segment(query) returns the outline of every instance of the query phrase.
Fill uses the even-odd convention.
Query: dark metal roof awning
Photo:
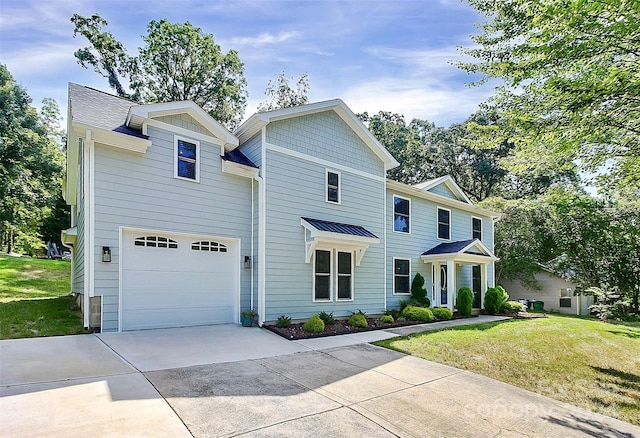
[[[483,242],[478,239],[471,239],[468,240],[442,243],[426,251],[422,254],[421,259],[426,263],[438,261],[443,261],[452,260],[459,263],[473,264],[474,263],[486,263],[499,260],[486,246]]]
[[[355,251],[356,255],[356,266],[359,266],[362,259],[366,251],[370,244],[376,244],[381,241],[377,236],[361,226],[317,219],[302,217],[301,224],[305,229],[306,261],[308,264],[317,246],[332,248],[343,248]]]

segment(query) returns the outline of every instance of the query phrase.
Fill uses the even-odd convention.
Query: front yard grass
[[[70,289],[70,263],[65,261],[12,257],[0,253],[0,339],[10,339],[30,337],[51,336],[74,334],[83,332],[82,317],[78,309],[72,309],[73,299],[67,295]]]
[[[377,342],[376,344],[419,357],[477,373],[565,402],[635,424],[640,426],[640,326],[636,324],[608,324],[596,320],[554,314],[548,318],[513,320],[467,326],[456,327]]]

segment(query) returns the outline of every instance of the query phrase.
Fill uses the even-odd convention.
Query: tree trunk
[[[7,253],[10,254],[13,252],[14,245],[13,244],[13,232],[10,228],[7,233]]]

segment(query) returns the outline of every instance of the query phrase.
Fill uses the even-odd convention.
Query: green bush
[[[421,307],[411,306],[407,306],[402,312],[402,316],[406,318],[407,320],[423,322],[430,322],[434,320],[434,316],[431,310],[427,308]]]
[[[383,323],[387,324],[394,323],[394,317],[391,315],[385,315],[380,318],[380,322]]]
[[[275,325],[275,326],[279,328],[286,328],[290,327],[291,323],[291,318],[287,316],[283,315],[279,317],[278,318]]]
[[[484,301],[484,307],[486,312],[490,314],[495,314],[499,312],[503,305],[508,299],[508,295],[504,289],[500,285],[495,287],[489,288],[485,294]]]
[[[387,309],[389,310],[385,311],[385,315],[390,316],[395,320],[397,320],[401,313],[401,310],[399,309]]]
[[[464,316],[468,316],[472,314],[473,302],[474,297],[473,293],[470,288],[465,286],[459,289],[457,293],[456,302],[456,307],[459,313]]]
[[[349,319],[349,325],[353,327],[367,327],[368,325],[367,320],[364,314],[362,313],[353,313]]]
[[[525,312],[527,307],[523,304],[517,301],[507,301],[502,305],[501,310],[500,308],[501,313],[510,314],[512,314],[520,312]]]
[[[311,317],[303,326],[303,330],[310,333],[319,333],[323,332],[325,328],[325,324],[320,317],[316,314]]]
[[[433,316],[440,320],[449,320],[453,318],[453,313],[450,309],[443,307],[436,307],[431,309]]]
[[[323,311],[317,314],[320,318],[325,324],[325,325],[329,325],[334,324],[335,320],[333,316],[333,312],[329,313]]]
[[[415,300],[420,305],[424,307],[430,307],[430,301],[427,295],[427,291],[424,287],[425,282],[424,278],[420,273],[416,273],[412,282],[411,286],[411,290],[412,300]]]

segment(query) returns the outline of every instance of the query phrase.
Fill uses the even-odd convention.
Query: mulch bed
[[[423,324],[429,323],[410,321],[397,321],[393,323],[382,324],[378,318],[367,318],[368,327],[353,327],[349,325],[347,320],[337,320],[332,324],[325,326],[325,330],[321,333],[311,333],[305,332],[302,328],[305,323],[293,323],[287,328],[279,328],[274,325],[263,325],[263,327],[287,339],[292,340],[316,338],[338,335],[385,329]],[[453,319],[460,319],[477,317],[477,315],[472,315],[467,317],[463,317],[458,315],[454,315]],[[435,319],[432,323],[441,321]]]

